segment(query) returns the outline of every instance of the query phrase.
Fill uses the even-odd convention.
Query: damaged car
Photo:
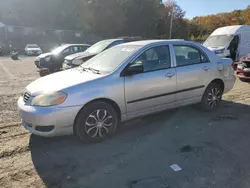
[[[240,61],[237,65],[236,74],[239,79],[243,82],[247,82],[250,83],[250,53],[240,59]]]

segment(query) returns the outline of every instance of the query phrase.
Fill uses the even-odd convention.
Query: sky
[[[202,16],[224,12],[229,12],[236,9],[243,9],[247,8],[248,5],[250,5],[250,0],[175,0],[177,3],[186,13],[185,17],[188,18],[192,18],[196,16]]]

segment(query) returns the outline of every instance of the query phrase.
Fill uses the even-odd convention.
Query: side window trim
[[[171,46],[173,54],[172,56],[173,56],[175,64],[175,67],[183,67],[186,66],[194,65],[206,63],[210,63],[211,61],[209,57],[207,55],[202,49],[197,46],[195,46],[191,44],[172,44]],[[207,60],[207,61],[202,62],[198,63],[196,63],[185,65],[180,65],[178,66],[177,63],[176,55],[175,53],[174,46],[183,46],[190,47],[195,49],[199,52],[200,56],[200,60],[201,58],[202,53],[204,57],[205,56]]]
[[[159,45],[160,44],[148,47],[142,51],[131,60],[127,65],[122,72],[126,70],[131,64],[135,62],[135,60],[145,52],[153,48],[160,47],[168,46],[167,47],[169,48],[169,52],[171,64],[172,65],[168,68],[164,68],[150,71],[142,72],[144,73],[140,73],[138,74],[150,73],[148,72],[153,72],[157,71],[170,69],[174,67],[174,63],[173,58],[171,51],[171,44],[161,44]]]

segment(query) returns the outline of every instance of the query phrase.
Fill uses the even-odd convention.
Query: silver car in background
[[[57,73],[38,79],[27,86],[18,101],[18,105],[20,112],[20,116],[24,127],[34,134],[47,137],[54,136],[71,134],[75,133],[82,141],[101,141],[114,134],[120,122],[172,108],[197,103],[201,103],[202,108],[209,111],[216,109],[219,105],[223,94],[231,90],[235,82],[235,78],[233,70],[231,66],[233,60],[227,59],[222,59],[206,48],[197,43],[180,40],[150,40],[127,43],[116,46],[96,56],[77,68]]]

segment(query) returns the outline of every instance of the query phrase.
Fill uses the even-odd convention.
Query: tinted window
[[[195,64],[209,62],[208,57],[198,49],[194,47],[182,45],[174,45],[174,49],[175,53],[177,66],[182,66]]]
[[[79,52],[80,50],[81,49],[77,46],[73,46],[75,47],[72,47],[72,52]]]
[[[154,71],[164,69],[170,68],[171,67],[171,63],[169,47],[167,46],[158,46],[160,47],[155,47],[148,50],[147,50],[143,53],[135,60],[133,64],[142,64],[143,66],[144,72]]]
[[[88,47],[86,46],[79,46],[78,49],[79,52],[81,52],[85,51]]]

